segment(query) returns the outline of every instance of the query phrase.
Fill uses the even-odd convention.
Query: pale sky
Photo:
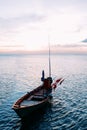
[[[25,50],[23,51],[31,50],[29,51],[34,50],[44,49],[49,46],[48,45],[48,40],[55,51],[55,48],[60,46],[64,48],[68,46],[68,48],[72,47],[76,47],[77,49],[77,46],[81,48],[81,47],[85,48],[85,52],[87,49],[87,0],[0,0],[0,51],[4,51],[12,50],[10,51],[19,50]],[[48,39],[49,36],[49,41]]]

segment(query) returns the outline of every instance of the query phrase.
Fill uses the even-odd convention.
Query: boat
[[[44,78],[43,84],[38,87],[30,92],[27,93],[15,102],[12,107],[15,112],[17,113],[20,118],[24,118],[28,116],[30,114],[31,114],[39,109],[43,107],[48,103],[49,103],[52,97],[52,79],[53,78],[49,77],[45,79]]]
[[[58,83],[62,84],[61,83],[64,81],[62,80],[64,79],[60,78],[53,83],[53,80],[51,76],[51,71],[50,56],[50,47],[49,50],[49,75],[46,79],[45,76],[44,70],[42,71],[42,75],[41,80],[43,83],[41,85],[30,92],[27,93],[16,101],[13,105],[12,108],[18,115],[20,118],[24,118],[28,116],[30,114],[31,114],[39,109],[43,108],[43,107],[51,101],[52,95],[52,90],[56,88]]]
[[[43,83],[41,84],[43,85],[41,85],[30,92],[28,92],[23,96],[20,98],[13,104],[12,109],[17,113],[20,118],[24,118],[28,116],[34,112],[42,108],[47,104],[50,103],[50,102],[52,98],[52,90],[56,88],[59,82],[60,85],[61,83],[65,80],[61,78],[57,79],[53,84],[53,81],[51,77],[44,78],[44,71],[42,71],[42,77],[41,79]]]

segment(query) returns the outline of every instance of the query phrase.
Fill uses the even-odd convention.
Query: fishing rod
[[[51,77],[51,64],[50,51],[50,42],[48,37],[48,41],[49,51],[49,77]]]
[[[51,79],[51,64],[50,51],[50,47],[49,36],[48,39],[48,47],[49,51],[48,49],[49,62],[49,76]],[[44,81],[45,77],[45,74],[43,69],[42,74],[41,81]]]

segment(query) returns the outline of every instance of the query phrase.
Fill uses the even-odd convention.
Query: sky
[[[37,0],[0,0],[0,52],[19,51],[29,51],[46,50],[48,47],[48,43],[50,42],[51,47],[53,51],[66,52],[70,51],[81,52],[86,53],[87,51],[87,0]]]

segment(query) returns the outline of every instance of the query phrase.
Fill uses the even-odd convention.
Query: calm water
[[[65,80],[62,85],[57,88],[55,92],[53,92],[53,100],[51,106],[48,106],[43,114],[37,115],[40,117],[31,123],[27,120],[26,122],[22,122],[21,120],[11,108],[13,103],[21,96],[27,92],[31,90],[37,86],[41,83],[40,79],[41,75],[41,71],[44,69],[46,73],[46,76],[48,76],[48,58],[45,54],[44,56],[39,55],[35,56],[36,55],[19,56],[15,55],[13,56],[9,55],[9,56],[2,55],[1,57],[0,55],[0,130],[52,130],[87,130],[87,55],[54,55],[51,57],[52,65],[52,76],[55,78],[63,77],[66,79]]]

